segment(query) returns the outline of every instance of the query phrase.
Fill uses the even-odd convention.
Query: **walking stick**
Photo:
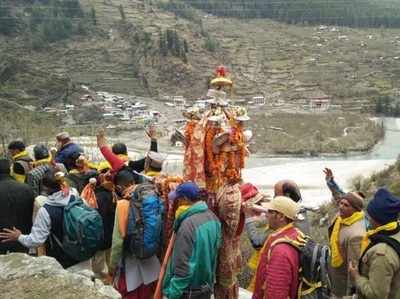
[[[170,239],[161,267],[160,273],[156,288],[154,295],[154,299],[162,299],[162,285],[164,276],[166,271],[167,265],[172,253],[173,246],[175,242],[176,236],[175,232],[173,232]]]

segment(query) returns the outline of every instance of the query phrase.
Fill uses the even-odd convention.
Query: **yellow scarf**
[[[349,226],[363,219],[364,217],[364,213],[365,212],[361,211],[359,212],[355,212],[352,216],[345,218],[344,219],[339,216],[335,221],[334,225],[330,239],[331,255],[331,266],[335,268],[336,268],[340,267],[343,263],[343,258],[340,252],[339,245],[339,237],[341,225],[344,225]]]
[[[396,221],[392,222],[390,222],[384,225],[378,227],[372,230],[368,230],[366,234],[365,234],[361,243],[361,253],[362,255],[370,243],[369,237],[381,231],[391,231],[397,229],[398,225],[398,222]]]
[[[176,219],[184,212],[192,206],[190,205],[182,205],[178,207],[175,213],[175,219]]]
[[[249,260],[247,264],[249,268],[253,271],[255,271],[257,268],[259,262],[260,254],[261,250],[255,250]],[[267,224],[264,230],[266,231],[269,230],[269,225]]]
[[[33,165],[36,167],[43,164],[47,164],[51,162],[52,157],[50,156],[48,157],[43,159],[37,160],[33,162]]]
[[[150,170],[146,172],[145,173],[146,176],[155,177],[160,175],[160,172],[158,171],[154,171]]]
[[[25,183],[26,175],[24,174],[20,174],[14,173],[13,169],[13,165],[11,168],[10,175],[17,181],[21,183]],[[24,156],[28,156],[29,155],[27,151],[25,150],[21,152],[13,156],[12,155],[12,160],[15,161],[19,158]]]
[[[14,161],[19,158],[25,156],[29,156],[28,152],[25,150],[21,152],[13,156],[12,155],[12,160],[14,160]]]

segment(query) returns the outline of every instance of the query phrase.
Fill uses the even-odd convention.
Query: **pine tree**
[[[167,48],[170,52],[173,48],[174,42],[173,37],[174,39],[173,32],[173,31],[169,29],[167,29],[166,34]]]
[[[179,57],[180,57],[181,44],[178,36],[177,31],[174,30],[173,33],[173,49],[172,49],[174,56]]]
[[[160,55],[165,56],[169,55],[168,54],[168,50],[166,38],[166,34],[163,34],[162,30],[161,32],[160,30],[159,37],[159,47]]]
[[[91,8],[90,17],[93,24],[94,25],[96,26],[97,24],[96,12],[94,7],[92,6]]]
[[[124,22],[126,19],[126,17],[123,6],[122,5],[121,3],[119,6],[119,10],[121,17],[121,18]]]
[[[183,41],[184,51],[184,53],[188,53],[189,51],[188,43],[187,42],[185,38]]]
[[[11,14],[10,5],[9,3],[3,1],[0,5],[0,34],[9,35],[13,34],[16,31],[17,27],[17,19]]]

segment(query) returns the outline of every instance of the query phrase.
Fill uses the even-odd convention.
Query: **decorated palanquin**
[[[215,77],[210,83],[212,88],[208,90],[207,95],[208,107],[203,110],[195,108],[185,111],[184,115],[187,119],[184,134],[181,134],[185,145],[184,166],[183,176],[185,181],[193,181],[207,190],[207,199],[209,207],[216,213],[222,224],[222,245],[220,250],[216,276],[217,280],[215,288],[215,298],[238,298],[238,282],[237,277],[240,271],[241,262],[240,243],[240,235],[242,231],[244,222],[244,216],[241,211],[241,197],[239,185],[241,181],[241,172],[245,165],[245,160],[248,154],[247,145],[252,136],[251,131],[245,129],[245,124],[249,119],[246,110],[242,107],[229,105],[226,96],[232,89],[233,83],[227,76],[227,70],[222,66],[217,68]]]

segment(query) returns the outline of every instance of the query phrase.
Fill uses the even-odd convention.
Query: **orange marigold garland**
[[[233,183],[239,181],[241,178],[241,169],[244,168],[244,162],[246,153],[243,132],[243,127],[241,123],[232,119],[230,120],[231,128],[231,132],[229,138],[230,144],[237,147],[234,151],[227,152],[227,163],[225,173],[226,178],[229,183]]]
[[[222,171],[224,162],[220,160],[220,155],[213,152],[213,141],[215,136],[222,132],[222,128],[212,125],[208,124],[206,129],[205,144],[205,155],[206,157],[205,162],[205,166],[207,189],[211,192],[215,192],[221,185],[223,181],[222,175]]]
[[[187,122],[185,127],[185,131],[184,135],[185,135],[186,144],[185,148],[187,148],[189,146],[193,136],[194,129],[197,123],[197,121],[193,120],[191,120]]]

